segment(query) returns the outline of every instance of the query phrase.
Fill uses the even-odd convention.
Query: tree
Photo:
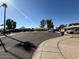
[[[40,27],[43,28],[45,27],[46,22],[43,18],[40,22]]]
[[[6,22],[7,29],[15,29],[16,27],[16,22],[10,19],[7,19]]]
[[[12,29],[15,29],[16,28],[16,24],[15,20],[12,24]]]
[[[47,21],[47,28],[49,29],[54,28],[54,26],[52,20],[53,19],[47,19],[46,23]]]
[[[11,29],[12,27],[11,23],[11,19],[7,19],[6,21],[7,29]]]
[[[59,27],[59,29],[62,29],[67,26],[63,24],[62,23]]]
[[[79,25],[79,23],[73,23],[69,24],[69,26],[75,25]]]

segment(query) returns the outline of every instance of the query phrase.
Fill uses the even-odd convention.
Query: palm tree
[[[53,23],[51,19],[47,19],[47,28],[49,29],[54,28],[54,27]]]
[[[45,27],[46,22],[43,18],[40,22],[40,27],[43,28]]]
[[[16,27],[16,22],[14,20],[13,25],[13,27],[11,28],[15,29]]]
[[[7,29],[15,29],[16,27],[16,22],[10,19],[7,19],[6,22]]]
[[[11,29],[12,28],[11,19],[7,19],[6,22],[7,29]]]

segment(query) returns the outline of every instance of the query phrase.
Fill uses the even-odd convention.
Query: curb
[[[54,46],[56,44],[56,42],[58,42],[63,39],[63,38],[66,39],[72,37],[72,35],[65,35],[65,36],[57,37],[57,38],[53,38],[45,41],[43,42],[38,46],[37,50],[34,53],[32,57],[32,59],[42,59],[41,55],[42,56],[43,53],[44,52],[46,51],[46,52],[52,52],[47,50],[49,48],[45,49],[46,47],[43,47],[48,44],[48,42],[51,42],[52,41],[52,42],[55,41],[55,43],[53,43]],[[57,51],[57,53],[60,53],[61,51],[59,50],[59,52],[58,52],[58,50],[56,50]],[[40,54],[37,54],[39,52]],[[55,51],[53,51],[54,53]],[[61,56],[62,57],[62,55]],[[65,58],[63,57],[63,58]],[[62,53],[61,53],[62,54]]]

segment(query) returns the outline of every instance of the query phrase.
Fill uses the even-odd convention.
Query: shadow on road
[[[38,47],[36,46],[32,43],[27,41],[27,42],[17,44],[16,47],[21,48],[23,48],[25,51],[30,52],[36,49]]]
[[[26,51],[29,52],[30,52],[37,48],[37,46],[32,43],[28,41],[24,42],[14,38],[10,37],[6,35],[5,36],[13,40],[20,42],[19,44],[15,45],[15,47],[22,48]]]

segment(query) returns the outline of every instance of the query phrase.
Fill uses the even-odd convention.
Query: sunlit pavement
[[[73,35],[66,35],[61,37],[55,38],[54,38],[47,40],[40,44],[38,48],[35,52],[32,57],[32,59],[79,59],[79,34],[75,34]]]
[[[20,42],[18,42],[14,40],[4,36],[0,36],[0,37],[3,42],[5,46],[8,51],[9,52],[5,53],[3,48],[4,47],[0,46],[0,59],[31,59],[33,54],[35,50],[34,48],[32,51],[28,51],[24,49],[22,48],[24,47],[16,47],[16,45]],[[32,43],[37,46],[44,41],[49,39],[52,38],[58,37],[58,34],[51,32],[22,32],[20,33],[15,33],[8,35],[8,36],[16,39],[24,42],[28,41]]]

